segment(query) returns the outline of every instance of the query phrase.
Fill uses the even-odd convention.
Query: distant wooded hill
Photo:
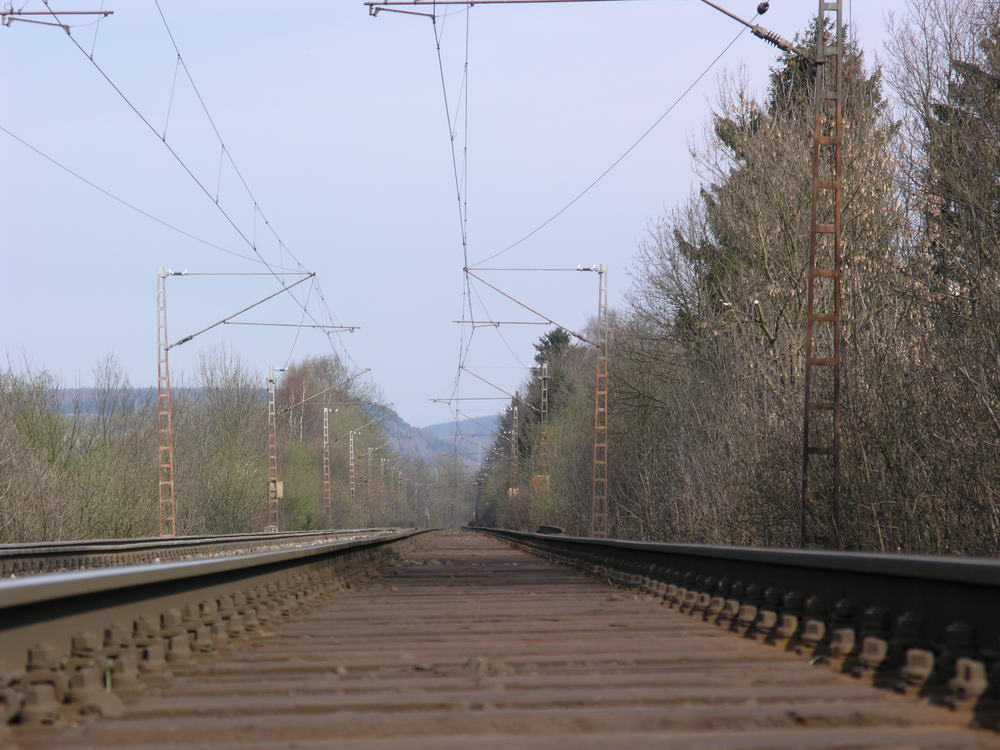
[[[400,453],[410,458],[432,461],[438,456],[451,454],[455,449],[456,422],[448,422],[435,424],[422,428],[411,425],[390,408],[370,403],[365,409],[373,418],[389,411],[383,423],[386,431],[394,440],[394,448]],[[458,422],[459,435],[463,436],[458,448],[463,462],[467,465],[478,466],[479,445],[485,450],[491,445],[499,418],[495,415]],[[95,388],[68,388],[63,390],[62,412],[66,415],[76,413],[84,415],[99,413],[101,396]],[[155,402],[156,388],[136,388],[132,390],[135,406],[140,407],[147,403],[151,405]],[[198,401],[204,396],[201,388],[179,388],[174,390],[175,397]],[[260,390],[260,399],[263,404],[266,399],[266,391]]]

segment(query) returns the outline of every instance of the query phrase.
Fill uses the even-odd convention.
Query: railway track
[[[315,531],[184,536],[172,538],[155,537],[120,540],[92,540],[22,544],[0,544],[0,578],[7,578],[56,572],[128,565],[140,565],[217,556],[250,553],[317,544],[325,541],[350,540],[393,533],[396,529],[382,528]]]
[[[962,703],[957,682],[901,686],[885,661],[870,663],[879,645],[858,633],[849,652],[839,653],[855,620],[842,620],[812,644],[819,627],[807,617],[791,623],[799,601],[790,590],[778,610],[769,606],[778,596],[771,590],[752,613],[753,592],[737,608],[700,573],[698,554],[669,545],[643,545],[512,533],[408,532],[376,540],[334,543],[310,557],[272,559],[254,571],[245,558],[164,565],[202,569],[204,577],[191,593],[180,583],[146,584],[149,611],[161,610],[156,638],[148,639],[151,622],[133,621],[131,648],[159,659],[171,675],[140,671],[135,683],[119,682],[112,662],[111,694],[123,695],[125,710],[102,710],[97,695],[82,698],[68,687],[47,718],[29,710],[7,741],[25,750],[47,748],[368,748],[826,748],[1000,748],[1000,734],[968,727],[971,722],[989,723],[986,694]],[[91,658],[117,660],[127,638],[119,626],[118,637],[87,647],[82,633],[50,658],[47,668],[80,685]],[[750,588],[784,568],[776,558],[749,562],[697,547],[706,566],[734,565],[741,577],[727,581]],[[26,681],[48,695],[55,676],[32,668],[30,653],[22,677],[7,680],[5,689],[23,695]],[[201,601],[195,618],[179,629],[163,607],[173,595]],[[18,607],[0,609],[0,655],[8,655],[10,613]],[[939,670],[948,658],[946,646],[924,639]],[[952,669],[989,656],[976,648],[952,661]],[[116,602],[121,623],[138,612],[136,602]],[[237,572],[203,567],[243,564],[243,581],[229,581]],[[169,658],[180,630],[187,631],[187,647]],[[822,591],[822,568],[815,559],[811,581]],[[125,572],[109,570],[64,577],[121,575]],[[243,595],[216,593],[222,584],[243,590]],[[929,703],[952,695],[951,709]],[[308,555],[300,549],[266,555]],[[247,588],[262,576],[280,577]],[[878,689],[886,683],[905,691]]]

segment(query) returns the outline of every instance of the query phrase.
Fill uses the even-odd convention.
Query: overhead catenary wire
[[[100,24],[104,17],[103,15],[99,15],[97,20],[90,50],[89,56],[92,60],[95,50],[100,27]],[[105,0],[101,0],[100,10],[103,11],[104,9]],[[27,0],[22,7],[27,4]]]
[[[253,216],[254,224],[252,246],[256,249],[256,221],[258,214],[278,243],[280,248],[284,248],[299,268],[303,267],[300,261],[282,241],[280,237],[271,225],[269,220],[260,208],[260,204],[227,146],[218,127],[182,54],[160,4],[159,0],[153,0],[166,32],[177,56],[179,65],[184,69],[185,74],[212,129],[220,145],[220,154],[224,154],[247,194],[251,199],[254,211]],[[308,305],[302,305],[305,314]],[[290,295],[293,299],[297,299],[294,295]]]
[[[619,157],[582,191],[545,221],[511,245],[475,263],[477,267],[513,249],[528,239],[560,216],[591,190],[633,151],[683,100],[736,42],[746,29],[742,29],[704,70],[637,140],[633,142]],[[561,324],[472,273],[467,262],[464,268],[463,289],[463,310],[468,304],[469,314],[464,313],[459,317],[463,324],[463,332],[460,338],[460,353],[459,364],[452,393],[454,398],[459,391],[461,373],[470,371],[464,365],[469,346],[465,345],[464,330],[464,321],[468,320],[472,328],[469,332],[469,345],[475,329],[475,315],[471,312],[473,290],[482,305],[481,297],[470,282],[470,276],[551,324],[566,330],[580,340],[591,343],[589,338]],[[458,176],[454,144],[455,138],[441,54],[440,35],[437,30],[436,3],[430,2],[434,12],[431,18],[434,29],[435,42],[449,131],[449,140],[451,147],[452,167],[456,185],[456,193],[459,204],[459,217],[462,224],[463,258],[468,258],[468,244],[465,223],[467,219],[467,207],[462,205],[463,195],[462,186]],[[492,319],[483,303],[488,319]],[[580,268],[564,270],[593,270]],[[456,423],[456,438],[459,431]],[[501,335],[509,350],[509,345]],[[499,326],[495,326],[499,334]]]
[[[539,224],[515,241],[498,251],[475,262],[473,266],[479,266],[503,255],[514,249],[532,237],[560,217],[595,187],[636,149],[676,108],[714,67],[746,32],[748,28],[744,27],[700,73],[651,125],[620,155],[594,179],[568,202]]]
[[[107,73],[99,63],[93,59],[73,36],[68,34],[70,40],[132,111],[157,138],[202,192],[213,204],[256,257],[257,261],[274,273],[276,266],[263,257],[254,239],[250,238],[221,203],[214,199],[209,189],[167,140],[159,134],[151,122]],[[188,79],[219,142],[221,151],[226,157],[254,205],[255,215],[259,212],[259,203],[232,157],[185,62],[176,41],[158,1],[154,0],[162,22]],[[288,253],[299,269],[304,269],[302,263],[281,239],[262,212],[265,225],[277,241]],[[288,295],[315,324],[319,322],[304,303],[294,294]],[[48,0],[42,0],[56,22],[60,21],[58,12],[52,10]],[[328,336],[328,341],[336,354],[333,340]],[[274,276],[281,283],[280,277]]]
[[[463,268],[468,265],[468,128],[470,15],[467,7],[465,29],[463,75],[455,110],[455,117],[452,116],[441,48],[444,22],[449,14],[443,15],[440,30],[436,10],[430,16],[447,125],[452,168],[458,213],[463,260]],[[464,325],[459,333],[458,365],[452,387],[452,396],[460,392],[462,368],[471,346],[475,329],[470,327],[467,338]],[[460,317],[473,317],[471,285],[467,275],[463,273],[462,282],[462,310]],[[460,112],[464,112],[463,123],[463,152],[461,178],[459,171],[455,142],[457,135],[455,127]],[[455,422],[456,440],[461,431],[456,418]]]
[[[677,107],[739,39],[746,30],[744,27],[723,49],[680,95],[621,155],[578,194],[551,216],[515,242],[483,259],[475,262],[474,266],[478,267],[508,252],[536,234],[558,218],[587,194],[636,149],[669,114]],[[580,340],[591,343],[589,338],[559,323],[529,306],[470,272],[470,268],[467,264],[464,269],[465,275],[464,280],[468,296],[470,288],[473,292],[475,288],[468,283],[470,276],[485,284],[512,301],[550,323],[566,330]],[[464,370],[464,355],[460,359],[453,395],[457,394],[462,370]],[[494,326],[505,345],[519,363],[519,359],[502,335],[499,326]],[[471,296],[469,300],[470,313],[467,320],[475,320],[475,315],[471,313]],[[463,250],[468,247],[463,233]],[[591,269],[577,268],[564,270],[591,270]],[[476,329],[475,324],[469,324],[473,327],[470,333]],[[528,269],[508,269],[512,270],[530,270]],[[545,269],[554,271],[563,269]],[[487,318],[492,318],[487,311]],[[440,61],[440,50],[438,46],[439,59]],[[444,80],[442,71],[442,86]],[[449,127],[449,134],[453,133]],[[464,351],[467,355],[468,348]],[[466,319],[463,313],[462,319]]]
[[[157,223],[166,228],[203,245],[235,257],[253,262],[259,262],[256,258],[240,253],[197,236],[165,220],[158,217],[113,193],[90,180],[25,140],[0,124],[0,130],[33,152],[100,193],[139,214]],[[276,267],[279,273],[286,270],[282,267]]]
[[[313,279],[306,296],[305,302],[302,308],[303,312],[300,318],[299,324],[296,328],[292,343],[285,361],[286,370],[289,366],[299,341],[308,308],[308,305],[315,287],[315,279]]]
[[[176,89],[177,75],[182,62],[179,54],[178,53],[176,60],[170,94],[163,131],[162,138],[166,140],[166,136],[173,104],[174,97]]]
[[[152,123],[140,110],[99,64],[90,58],[72,35],[67,35],[71,41],[87,58],[99,73],[118,95],[164,146],[175,160],[196,184],[207,196],[212,197],[205,186],[174,148],[160,135]],[[216,204],[226,220],[258,258],[258,262],[269,268],[271,267],[231,216],[221,205]],[[58,14],[52,10],[53,16],[58,19]],[[42,0],[49,7],[49,0]]]
[[[172,45],[182,65],[201,107],[213,130],[219,143],[220,156],[215,199],[216,205],[222,210],[219,200],[221,188],[222,169],[224,161],[229,163],[253,204],[254,214],[253,240],[249,243],[260,258],[256,245],[257,221],[258,214],[277,243],[279,255],[279,263],[283,264],[283,254],[287,253],[298,268],[302,269],[303,265],[293,251],[286,245],[261,209],[260,204],[222,137],[221,133],[182,54],[158,0],[154,0],[162,22]],[[310,287],[306,303],[302,303],[293,292],[289,295],[302,309],[302,322],[308,316],[316,325],[321,325],[312,313],[308,312],[308,301],[315,290],[331,328],[345,328],[338,324],[324,292],[320,280],[316,277]],[[343,355],[343,360],[358,370],[358,365],[341,339],[333,335],[334,331],[328,330],[325,333],[332,352],[340,360],[341,354],[337,351],[338,345]],[[298,341],[298,332],[292,345],[286,365],[289,363]]]
[[[524,366],[523,362],[509,343],[498,326],[495,329],[498,336],[504,345],[518,364]],[[472,286],[472,290],[483,309],[488,319],[493,318],[486,306],[484,301],[476,288]]]

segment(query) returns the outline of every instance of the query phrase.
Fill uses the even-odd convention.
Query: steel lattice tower
[[[519,495],[520,477],[520,461],[519,438],[519,410],[517,404],[514,404],[512,408],[512,431],[510,445],[511,486],[509,490],[509,496],[512,497]]]
[[[268,419],[267,423],[268,439],[268,475],[267,496],[268,512],[267,531],[277,532],[279,528],[279,492],[277,450],[275,389],[276,385],[274,367],[269,372],[267,383],[268,391]]]
[[[356,497],[356,479],[355,456],[355,445],[354,438],[355,430],[349,431],[349,496],[353,507]]]
[[[595,397],[593,443],[592,505],[591,537],[606,537],[608,533],[608,377],[607,266],[602,264],[597,269],[599,276],[599,294],[598,305],[595,377]]]
[[[330,454],[329,431],[329,418],[330,408],[323,406],[323,503],[324,513],[326,522],[330,523],[332,519],[332,499]]]
[[[532,479],[532,488],[535,493],[548,493],[550,480],[549,473],[549,436],[548,432],[549,402],[549,379],[548,362],[543,362],[540,367],[540,398],[537,473]]]
[[[169,363],[169,352],[170,344],[168,339],[166,281],[168,273],[162,266],[156,273],[158,362],[157,367],[157,426],[159,439],[158,460],[158,468],[160,535],[168,537],[176,536],[176,500],[174,480],[174,451],[173,410]]]
[[[839,474],[840,454],[840,385],[842,358],[842,277],[843,109],[843,68],[845,37],[843,21],[843,0],[819,0],[816,61],[815,116],[812,162],[811,219],[810,252],[807,282],[807,318],[805,348],[805,382],[800,516],[800,546],[840,544]],[[817,528],[825,520],[833,531],[834,539],[818,535]],[[832,44],[828,42],[828,29],[833,29]]]

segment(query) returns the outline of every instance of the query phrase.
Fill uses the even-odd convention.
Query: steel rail
[[[152,563],[158,561],[184,559],[192,555],[217,554],[223,552],[238,553],[242,547],[247,551],[262,551],[267,548],[304,542],[389,534],[398,530],[387,528],[361,528],[269,533],[247,533],[224,535],[196,535],[170,538],[154,537],[60,541],[19,544],[0,544],[0,578],[66,569],[101,567],[112,565]]]
[[[483,532],[534,552],[662,597],[665,602],[745,635],[803,652],[852,674],[870,673],[892,689],[920,694],[1000,716],[1000,560],[869,553],[736,547],[613,540],[477,528]]]
[[[188,546],[217,542],[248,541],[315,536],[323,536],[335,534],[352,534],[395,531],[388,527],[371,527],[369,528],[291,531],[279,532],[257,532],[211,535],[191,535],[166,538],[157,536],[152,537],[110,538],[0,544],[0,557],[11,554],[28,553],[36,550],[43,553],[50,550],[61,551],[89,550],[97,548],[105,548],[109,550]]]
[[[193,655],[228,649],[254,632],[270,629],[292,612],[343,588],[390,558],[392,546],[427,531],[412,529],[372,538],[329,542],[303,547],[191,561],[79,571],[0,581],[0,718],[31,723],[50,723],[68,711],[116,715],[123,709],[119,698],[108,691],[142,689],[142,678],[161,680],[169,676],[169,664],[189,662]],[[0,720],[0,745],[4,739],[4,722]]]

